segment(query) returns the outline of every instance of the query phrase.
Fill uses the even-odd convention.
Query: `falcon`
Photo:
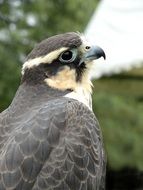
[[[28,56],[22,68],[22,76],[21,83],[10,106],[0,114],[0,190],[99,190],[104,189],[105,171],[105,157],[101,131],[97,120],[92,110],[92,104],[91,100],[92,86],[90,79],[90,71],[93,65],[93,61],[101,57],[105,57],[105,53],[100,47],[90,45],[80,33],[70,32],[50,37],[37,44]]]

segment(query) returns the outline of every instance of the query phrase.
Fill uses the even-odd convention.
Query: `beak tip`
[[[101,56],[105,59],[103,60],[106,60],[106,55],[104,51],[103,50],[103,55]]]
[[[99,47],[98,46],[96,50],[97,58],[97,59],[101,57],[105,58],[103,59],[106,60],[106,55],[103,49]]]

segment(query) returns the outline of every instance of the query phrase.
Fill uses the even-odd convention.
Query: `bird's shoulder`
[[[90,110],[86,105],[79,101],[71,98],[65,97],[59,97],[61,98],[57,98],[51,99],[52,100],[46,102],[42,102],[35,110],[36,110],[35,114],[44,118],[44,116],[47,117],[47,115],[53,117],[54,116],[61,115],[63,113],[67,116],[69,116],[65,119],[69,119],[71,115],[71,117],[75,117],[79,116],[79,112],[81,116],[86,114],[92,116],[95,120],[95,116],[93,112],[93,111]]]
[[[64,185],[68,184],[71,187],[68,189],[72,189],[72,184],[76,183],[77,189],[82,189],[81,179],[85,184],[82,186],[90,185],[95,186],[97,178],[101,179],[97,175],[97,170],[102,170],[101,158],[102,158],[101,146],[98,123],[92,111],[85,105],[73,99],[63,97],[61,98],[55,98],[39,106],[32,111],[35,113],[28,113],[27,118],[22,118],[21,122],[15,123],[15,126],[12,131],[8,133],[9,126],[7,124],[3,130],[7,132],[8,135],[5,142],[1,143],[2,147],[0,153],[1,157],[0,162],[0,173],[4,181],[0,181],[0,187],[6,188],[29,189],[35,184],[35,187],[41,186],[46,183],[50,187],[54,186],[50,183],[52,179],[59,188]],[[62,185],[57,179],[58,175],[63,181]],[[16,176],[15,180],[12,179]],[[61,173],[60,176],[57,174]]]

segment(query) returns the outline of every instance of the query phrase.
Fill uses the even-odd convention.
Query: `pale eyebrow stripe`
[[[60,48],[51,52],[44,56],[42,56],[32,59],[30,59],[23,64],[22,71],[22,76],[27,68],[28,68],[28,69],[33,67],[38,66],[38,65],[48,63],[46,64],[51,64],[51,63],[54,59],[58,58],[58,57],[60,54],[61,53],[69,48],[65,47],[61,47],[63,48]]]

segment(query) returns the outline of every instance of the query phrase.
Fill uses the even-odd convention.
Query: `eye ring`
[[[59,60],[62,62],[66,63],[70,62],[70,63],[74,61],[76,59],[77,55],[77,50],[75,49],[70,49],[72,50],[67,50],[60,55]]]

